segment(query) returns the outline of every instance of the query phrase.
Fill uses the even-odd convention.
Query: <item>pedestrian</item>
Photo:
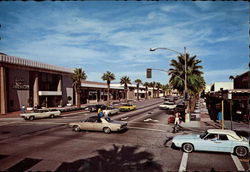
[[[217,118],[219,121],[220,125],[222,125],[222,112],[218,112],[218,114]]]
[[[174,122],[175,126],[179,126],[180,122],[180,113],[177,111],[175,114],[175,121]]]
[[[102,110],[100,108],[100,112],[98,113],[98,117],[101,118],[105,115],[104,114]]]
[[[22,113],[25,113],[25,105],[22,105],[21,109]]]

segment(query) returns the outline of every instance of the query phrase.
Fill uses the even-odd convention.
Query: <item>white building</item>
[[[211,85],[210,91],[216,91],[214,92],[219,91],[222,89],[225,90],[234,89],[234,85],[233,82],[215,82],[215,83]]]

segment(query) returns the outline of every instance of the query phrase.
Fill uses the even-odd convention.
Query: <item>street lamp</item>
[[[186,47],[184,47],[184,53],[181,53],[175,50],[169,48],[163,47],[165,48],[159,47],[155,48],[151,48],[148,50],[153,51],[155,51],[159,49],[161,49],[171,51],[176,53],[182,56],[183,55],[184,55],[185,67],[184,71],[185,69],[184,87],[184,100],[186,100],[187,88],[187,58],[186,51]]]
[[[165,48],[151,48],[148,50],[152,51],[156,51],[158,49],[162,49],[171,51],[176,53],[182,56],[183,55],[184,55],[185,67],[185,71],[184,86],[184,98],[186,98],[187,90],[187,62],[186,51],[186,47],[184,47],[184,54],[181,53],[175,50],[167,48],[163,47]]]

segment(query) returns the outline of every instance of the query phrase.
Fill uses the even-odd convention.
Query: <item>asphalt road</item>
[[[120,113],[112,117],[114,119],[127,121],[129,130],[123,132],[107,134],[100,132],[73,132],[68,126],[68,122],[83,120],[90,116],[96,115],[96,113],[91,113],[86,111],[78,112],[72,112],[68,114],[63,114],[62,117],[51,119],[43,119],[31,121],[26,121],[22,119],[10,119],[0,120],[0,171],[4,170],[11,171],[24,171],[28,170],[35,171],[75,171],[77,170],[88,171],[168,171],[236,171],[247,170],[249,167],[247,161],[242,159],[240,160],[233,155],[224,153],[195,152],[188,154],[182,152],[182,151],[171,148],[171,140],[164,145],[165,141],[175,135],[189,133],[193,131],[183,131],[179,133],[172,133],[172,124],[167,124],[167,119],[169,115],[163,110],[158,110],[158,105],[164,101],[161,99],[157,99],[137,103],[137,110],[124,113]]]

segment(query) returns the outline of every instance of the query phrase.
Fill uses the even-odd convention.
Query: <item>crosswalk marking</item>
[[[236,156],[232,154],[231,155],[231,156],[236,166],[238,171],[245,171],[245,170],[237,156]]]
[[[128,126],[129,129],[137,129],[142,130],[155,131],[162,132],[166,133],[168,131],[163,130],[153,129],[148,128],[136,127],[132,127]]]
[[[56,170],[62,163],[63,162],[48,160],[42,160],[42,161],[38,163],[31,168],[26,171],[56,171]]]
[[[183,172],[186,171],[187,164],[188,158],[188,153],[184,152],[182,158],[181,163],[179,168],[179,172]]]
[[[9,156],[1,160],[0,161],[0,165],[1,163],[0,167],[0,171],[3,171],[8,169],[24,159],[23,157],[19,156]]]

